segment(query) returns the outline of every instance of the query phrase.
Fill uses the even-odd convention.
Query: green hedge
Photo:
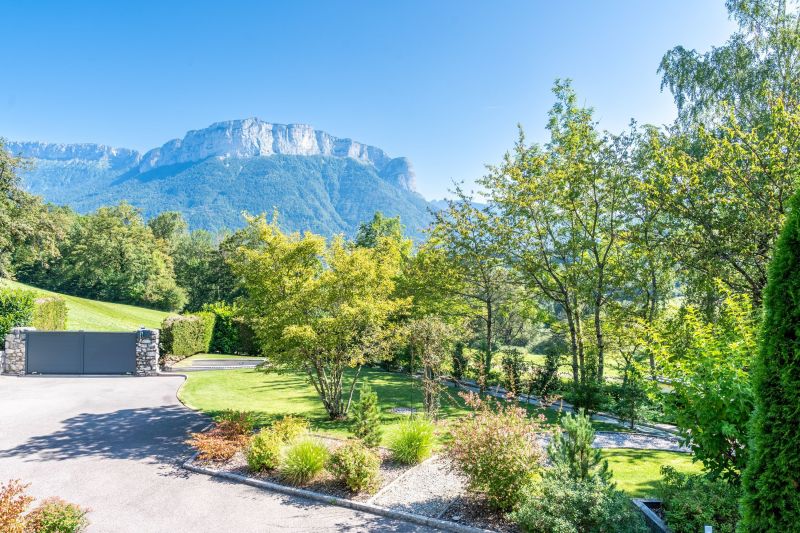
[[[162,323],[160,335],[161,349],[164,354],[172,356],[186,357],[199,353],[207,352],[209,348],[210,336],[209,332],[213,330],[213,315],[207,314],[203,317],[195,315],[170,315]]]
[[[36,294],[31,291],[18,289],[0,288],[0,337],[4,337],[13,327],[32,326],[35,309]]]
[[[234,306],[224,303],[217,303],[213,304],[206,304],[203,308],[203,312],[213,314],[215,318],[212,340],[210,344],[210,351],[216,353],[248,355],[257,355],[261,352],[258,348],[253,330],[249,325],[239,314],[239,310]]]
[[[67,317],[68,311],[65,299],[54,297],[44,297],[35,300],[35,308],[32,320],[32,324],[36,329],[46,331],[57,331],[66,330],[67,324]]]

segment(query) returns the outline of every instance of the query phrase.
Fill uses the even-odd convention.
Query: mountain
[[[250,118],[216,123],[207,128],[188,132],[182,139],[174,139],[143,154],[134,150],[91,144],[58,144],[35,142],[7,142],[6,149],[30,159],[34,166],[22,173],[24,187],[48,201],[70,206],[82,213],[124,200],[140,208],[147,218],[166,210],[181,211],[191,227],[211,230],[234,229],[244,224],[242,213],[270,213],[277,208],[281,225],[288,230],[309,230],[326,235],[341,233],[352,235],[360,222],[370,219],[376,210],[388,216],[400,216],[410,235],[420,238],[421,230],[430,222],[429,203],[415,190],[415,175],[409,160],[403,157],[391,158],[383,150],[348,139],[338,138],[303,124],[281,125]]]

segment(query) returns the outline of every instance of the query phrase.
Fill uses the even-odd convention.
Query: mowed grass
[[[702,471],[702,463],[692,461],[692,456],[687,453],[653,450],[617,449],[604,449],[602,453],[604,458],[608,460],[609,468],[613,473],[613,478],[618,488],[631,497],[641,497],[654,496],[658,480],[661,478],[660,467],[666,465],[671,466],[680,472],[695,473]]]
[[[72,330],[99,331],[131,331],[143,326],[147,328],[159,328],[162,322],[168,313],[162,311],[129,305],[105,302],[56,293],[13,281],[2,279],[0,284],[7,287],[31,290],[45,296],[59,296],[66,301],[68,312],[67,329]]]
[[[228,359],[233,360],[247,360],[251,359],[257,362],[261,361],[265,358],[243,355],[218,354],[216,353],[199,353],[201,354],[196,354],[183,359],[172,365],[173,368],[193,367],[193,362],[199,360],[224,360]]]

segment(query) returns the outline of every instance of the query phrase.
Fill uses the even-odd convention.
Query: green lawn
[[[60,294],[12,281],[3,279],[0,284],[8,287],[32,290],[43,295],[54,295],[62,297],[66,301],[68,309],[68,316],[67,329],[72,330],[101,331],[131,331],[143,326],[147,328],[159,328],[163,320],[169,313],[130,305],[102,302],[68,295]]]
[[[690,473],[699,472],[702,468],[702,464],[698,462],[692,462],[691,454],[676,452],[653,450],[613,449],[603,449],[603,456],[607,459],[618,488],[632,497],[640,497],[653,496],[657,480],[661,478],[660,471],[661,465],[669,465],[680,471]]]

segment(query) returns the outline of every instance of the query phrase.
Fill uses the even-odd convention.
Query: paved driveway
[[[225,482],[178,468],[177,462],[188,457],[189,451],[183,442],[188,433],[206,426],[208,419],[180,405],[175,394],[183,380],[179,377],[136,378],[132,377],[0,377],[0,482],[15,477],[31,484],[30,493],[37,497],[56,495],[90,508],[91,532],[168,532],[425,531],[412,525],[345,509],[287,497],[251,487]]]

